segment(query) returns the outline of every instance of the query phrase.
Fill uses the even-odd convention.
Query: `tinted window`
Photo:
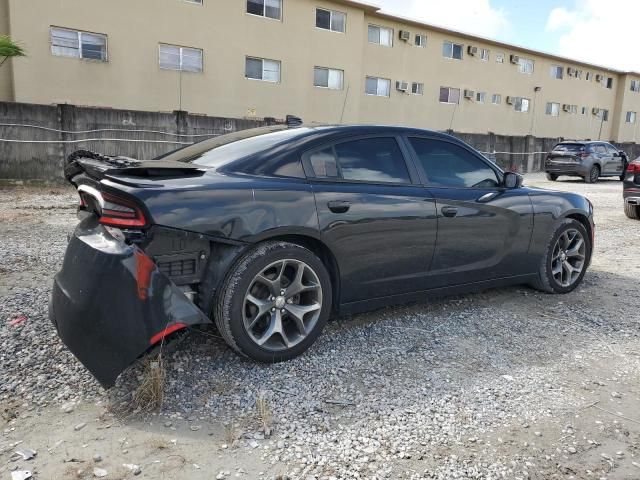
[[[606,149],[608,154],[611,155],[618,153],[618,150],[611,145],[609,144],[605,144]]]
[[[323,150],[314,152],[308,157],[316,176],[323,178],[341,178],[348,180],[374,182],[410,183],[410,178],[403,155],[395,139],[389,137],[385,138],[371,138],[341,143]]]
[[[585,146],[582,144],[569,143],[565,143],[563,144],[559,144],[554,147],[553,151],[560,152],[580,153],[585,151]]]
[[[599,144],[595,146],[595,152],[602,155],[606,155],[607,153],[606,149],[605,149],[604,145]]]
[[[413,138],[410,141],[426,174],[429,183],[436,186],[489,188],[499,186],[497,173],[483,161],[465,149],[455,144],[437,140]]]

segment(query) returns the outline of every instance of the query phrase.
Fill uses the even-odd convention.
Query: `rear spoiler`
[[[200,175],[207,169],[203,166],[187,163],[152,160],[145,161],[121,156],[110,156],[86,150],[79,150],[69,155],[64,166],[64,176],[66,180],[75,185],[74,178],[78,175],[84,173],[95,179],[100,179],[112,175],[120,175],[134,177],[167,177]]]

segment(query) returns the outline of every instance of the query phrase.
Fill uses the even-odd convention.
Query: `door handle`
[[[330,211],[334,213],[346,213],[350,208],[350,202],[346,201],[330,201],[327,205]]]
[[[446,217],[454,217],[458,214],[458,209],[455,207],[446,206],[441,209],[442,214]]]

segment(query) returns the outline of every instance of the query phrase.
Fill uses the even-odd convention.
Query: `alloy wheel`
[[[577,229],[570,229],[563,232],[558,239],[553,249],[552,262],[552,273],[556,282],[563,287],[570,287],[578,280],[585,266],[586,254],[586,243],[582,234]]]
[[[591,183],[595,183],[598,180],[600,172],[598,168],[599,167],[593,167],[590,172],[590,179]]]
[[[243,305],[243,314],[244,326],[252,341],[262,348],[276,352],[290,349],[304,340],[313,330],[320,316],[322,303],[322,288],[317,274],[310,266],[300,260],[284,259],[270,264],[254,277],[245,295]]]

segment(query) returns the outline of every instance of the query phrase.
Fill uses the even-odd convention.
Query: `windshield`
[[[255,154],[267,148],[287,141],[299,135],[308,129],[301,128],[290,129],[284,126],[271,126],[240,131],[224,135],[176,150],[160,158],[166,161],[175,161],[211,167],[217,167]]]
[[[562,143],[564,144],[559,144],[554,147],[553,151],[557,152],[561,152],[580,153],[586,151],[586,147],[584,144],[568,143]]]

